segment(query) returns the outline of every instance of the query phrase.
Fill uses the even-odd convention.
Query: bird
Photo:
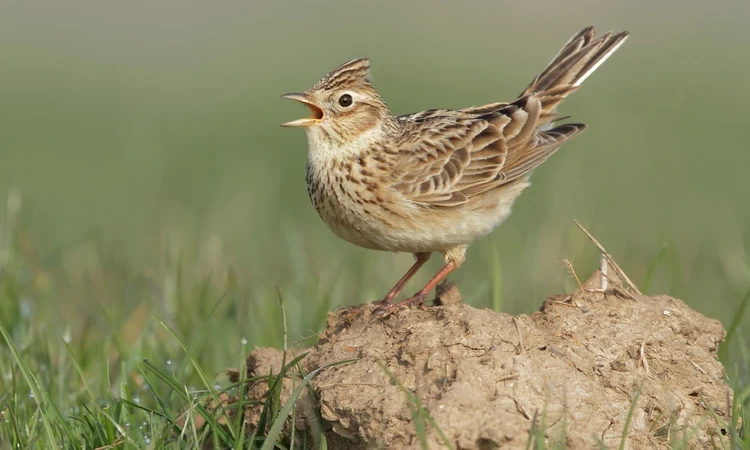
[[[531,173],[563,145],[586,129],[583,123],[558,123],[570,117],[557,113],[559,104],[571,94],[625,42],[629,32],[607,32],[597,37],[594,27],[588,26],[572,36],[546,67],[514,101],[493,103],[461,109],[433,109],[394,117],[370,80],[371,61],[366,58],[353,59],[337,67],[304,92],[282,95],[309,107],[310,117],[287,122],[281,126],[305,128],[307,142],[306,184],[310,200],[325,224],[340,238],[365,249],[412,253],[417,260],[378,304],[377,311],[384,316],[406,306],[424,307],[424,301],[432,289],[465,261],[467,248],[476,240],[489,234],[509,216],[514,202],[529,185]],[[433,253],[442,253],[445,264],[417,293],[401,301],[395,301],[403,287],[428,260]]]

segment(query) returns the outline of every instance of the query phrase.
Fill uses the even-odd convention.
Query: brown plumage
[[[304,93],[284,95],[306,104],[312,112],[311,117],[283,124],[306,127],[308,141],[307,185],[311,201],[326,224],[340,237],[365,248],[414,253],[418,261],[385,297],[383,312],[394,311],[393,301],[406,282],[435,251],[443,253],[447,264],[421,291],[398,305],[420,303],[439,281],[463,262],[466,249],[472,241],[489,233],[509,215],[513,202],[528,185],[530,173],[565,143],[585,130],[586,125],[578,123],[555,125],[562,118],[556,108],[626,40],[627,33],[606,33],[596,39],[593,27],[587,27],[571,38],[549,64],[512,103],[496,103],[457,110],[435,109],[394,118],[369,80],[370,62],[366,59],[354,59],[335,69]]]

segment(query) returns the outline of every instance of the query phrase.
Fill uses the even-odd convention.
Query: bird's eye
[[[340,106],[346,108],[352,105],[353,101],[352,96],[349,94],[345,94],[340,97],[338,103],[339,101]]]

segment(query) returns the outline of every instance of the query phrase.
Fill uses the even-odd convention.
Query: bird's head
[[[335,69],[305,92],[286,94],[282,97],[298,101],[306,105],[312,113],[309,117],[288,122],[281,125],[288,127],[305,127],[310,146],[344,147],[385,128],[386,123],[390,118],[390,111],[369,81],[370,64],[368,59],[360,58],[348,62]]]

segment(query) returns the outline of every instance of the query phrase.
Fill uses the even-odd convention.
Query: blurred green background
[[[291,340],[308,339],[321,329],[325,311],[338,305],[378,300],[412,262],[412,256],[362,250],[338,239],[325,227],[309,203],[304,185],[305,133],[277,126],[306,112],[279,95],[305,89],[337,65],[355,57],[371,57],[374,83],[395,115],[437,107],[455,108],[514,99],[571,35],[590,23],[600,31],[628,29],[632,37],[561,109],[591,128],[537,170],[509,220],[488,238],[474,243],[464,267],[452,276],[469,303],[485,308],[498,303],[506,313],[532,313],[547,296],[576,287],[562,260],[570,258],[582,280],[598,265],[598,253],[571,221],[576,218],[598,238],[635,282],[652,293],[670,294],[729,325],[750,285],[750,153],[746,138],[750,95],[749,2],[550,2],[451,1],[321,2],[250,1],[172,2],[3,2],[0,8],[0,198],[9,200],[0,217],[0,265],[23,261],[21,310],[36,318],[49,336],[66,336],[85,348],[98,336],[114,336],[124,351],[148,334],[150,314],[165,318],[188,337],[198,329],[209,334],[197,356],[215,370],[242,352],[242,337],[254,345],[279,345],[281,335],[276,286],[285,301]],[[436,257],[406,290],[415,291],[441,265]],[[740,326],[750,330],[750,317]]]

